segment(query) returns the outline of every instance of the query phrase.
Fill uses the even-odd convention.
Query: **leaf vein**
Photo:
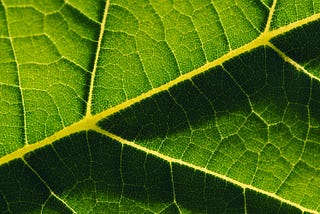
[[[96,53],[94,61],[94,64],[91,76],[89,92],[88,97],[87,108],[86,112],[86,116],[90,116],[91,115],[91,111],[93,92],[94,82],[99,59],[101,47],[102,42],[105,29],[106,22],[109,6],[110,8],[110,0],[107,0],[106,3],[104,12],[101,25],[99,37],[97,47]]]
[[[8,8],[3,4],[5,12],[6,21],[8,32],[8,37],[12,48],[13,56],[14,58],[17,71],[18,81],[18,86],[20,93],[22,109],[23,121],[24,132],[23,134],[24,140],[24,144],[27,145],[28,145],[27,128],[27,124],[26,119],[27,121],[26,115],[26,111],[24,95],[22,85],[21,75],[20,72],[19,63],[17,59],[16,53],[13,42],[13,38],[11,35],[11,30],[9,24],[8,16],[7,12]]]
[[[316,210],[312,210],[304,207],[301,205],[281,197],[273,193],[260,189],[249,184],[246,184],[233,179],[227,176],[223,175],[202,167],[183,161],[183,160],[170,157],[156,151],[151,150],[135,143],[122,138],[112,133],[106,131],[97,126],[96,125],[93,129],[93,130],[101,134],[119,142],[120,143],[129,146],[138,150],[146,153],[147,154],[153,155],[166,161],[171,165],[172,163],[176,163],[199,171],[216,177],[231,183],[244,189],[248,189],[268,196],[277,200],[281,202],[295,207],[299,209],[304,212],[307,212],[315,214],[320,214]]]

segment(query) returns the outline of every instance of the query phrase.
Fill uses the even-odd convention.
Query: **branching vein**
[[[282,202],[296,207],[305,212],[316,213],[316,211],[305,208],[300,205],[286,199],[282,198],[274,193],[271,193],[257,188],[251,185],[242,183],[226,176],[178,159],[173,158],[126,140],[118,136],[108,132],[100,128],[96,125],[99,121],[113,114],[131,106],[143,100],[168,89],[186,80],[192,79],[194,77],[205,72],[214,67],[221,65],[227,61],[242,54],[262,46],[268,46],[277,52],[283,59],[291,64],[311,77],[320,81],[320,79],[312,75],[301,66],[272,44],[270,43],[271,39],[309,23],[320,19],[320,13],[279,28],[270,31],[271,20],[276,6],[276,0],[273,3],[270,12],[265,31],[258,37],[249,43],[237,49],[232,50],[223,56],[198,68],[171,81],[157,88],[155,88],[132,99],[126,101],[116,106],[110,108],[98,114],[94,115],[91,114],[91,109],[93,92],[93,88],[102,41],[105,29],[106,21],[110,0],[107,0],[101,26],[95,59],[92,73],[88,98],[87,109],[85,118],[67,127],[37,143],[25,146],[18,150],[0,158],[0,165],[7,163],[18,158],[23,158],[26,154],[30,152],[51,144],[56,141],[73,133],[74,133],[86,130],[92,130],[116,140],[124,145],[127,145],[149,154],[156,156],[171,163],[177,163],[214,176],[239,186],[245,189],[249,189],[258,192],[276,199]],[[25,137],[26,135],[26,118],[24,102],[19,71],[17,63],[17,65],[19,80],[19,86],[21,93],[24,115]],[[9,34],[10,41],[13,49],[12,37]]]
[[[307,212],[317,214],[318,212],[314,210],[308,209],[298,204],[286,199],[279,196],[274,193],[269,192],[255,187],[249,184],[246,184],[233,179],[227,176],[217,173],[205,168],[186,162],[182,160],[170,157],[156,151],[147,148],[122,138],[116,135],[106,131],[97,126],[93,128],[93,130],[101,134],[117,141],[124,145],[126,145],[134,148],[147,154],[153,155],[162,159],[169,162],[171,167],[171,163],[176,163],[202,172],[206,174],[212,175],[216,177],[226,181],[234,184],[244,189],[248,189],[268,196],[280,201],[280,202],[285,203],[298,208],[299,209],[304,212]]]
[[[55,141],[71,134],[85,130],[90,130],[96,123],[105,118],[129,107],[143,100],[161,92],[165,91],[174,86],[186,80],[192,79],[195,76],[205,72],[214,67],[221,65],[225,62],[237,56],[261,46],[269,46],[275,50],[285,59],[289,62],[295,64],[297,68],[303,69],[303,67],[299,65],[284,54],[269,42],[272,38],[276,37],[296,28],[314,21],[320,19],[320,13],[319,13],[302,20],[293,23],[275,30],[265,33],[249,43],[237,49],[233,50],[221,57],[211,62],[209,62],[198,68],[186,74],[184,74],[173,80],[163,85],[153,89],[136,97],[126,101],[118,105],[105,110],[95,115],[88,114],[85,118],[75,123],[36,143],[26,146],[0,158],[0,165],[10,162],[12,160],[23,157],[25,154],[45,146],[51,144]],[[302,70],[310,75],[306,69]],[[90,113],[90,106],[88,102],[89,111]],[[91,95],[93,89],[91,87]]]

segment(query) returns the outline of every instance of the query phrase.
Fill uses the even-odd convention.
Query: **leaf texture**
[[[320,213],[320,5],[319,1],[255,0],[216,1],[212,0],[126,0],[99,0],[95,1],[75,0],[0,0],[0,213]]]

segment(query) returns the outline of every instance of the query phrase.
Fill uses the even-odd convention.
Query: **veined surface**
[[[174,1],[133,1],[102,0],[89,2],[82,0],[55,1],[30,0],[18,1],[0,0],[0,213],[114,213],[261,213],[320,213],[320,65],[320,3],[316,1],[255,0],[215,1],[204,0]]]

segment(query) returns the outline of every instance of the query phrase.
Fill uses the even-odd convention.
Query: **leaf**
[[[0,0],[0,213],[320,213],[320,207],[320,10],[320,1],[261,0],[257,1],[226,1],[192,0],[188,1],[132,0],[89,1],[79,0]]]

